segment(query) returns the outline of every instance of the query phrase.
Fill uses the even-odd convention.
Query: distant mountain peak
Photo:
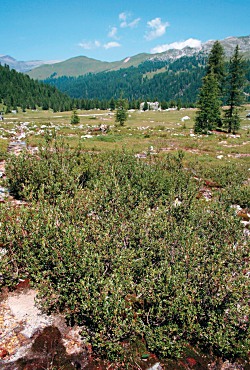
[[[49,61],[36,60],[28,61],[18,61],[14,58],[8,55],[0,54],[0,62],[2,65],[7,64],[12,69],[14,69],[19,72],[27,72],[44,64],[55,64],[60,62],[59,60]]]
[[[6,61],[17,62],[15,61],[17,60],[12,57],[11,56],[2,54],[1,56],[0,54],[0,58],[2,58],[6,60]]]

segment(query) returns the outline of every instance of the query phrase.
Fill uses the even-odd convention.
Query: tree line
[[[21,109],[22,111],[26,111],[26,109],[35,109],[40,108],[44,110],[52,109],[54,112],[69,111],[75,109],[89,110],[94,109],[109,110],[115,110],[115,109],[120,97],[121,89],[115,96],[103,95],[103,98],[94,97],[86,98],[76,98],[68,96],[68,93],[63,93],[55,86],[51,86],[46,83],[40,82],[32,79],[28,76],[22,73],[18,72],[6,65],[2,66],[0,63],[0,102],[3,106],[4,113],[9,113],[13,110]],[[134,98],[128,99],[127,104],[128,109],[140,109],[140,105],[143,100],[138,93],[138,98]],[[178,100],[172,99],[169,95],[169,100],[162,100],[161,103],[162,109],[166,109],[178,105]],[[144,68],[152,72],[162,65],[160,62]]]

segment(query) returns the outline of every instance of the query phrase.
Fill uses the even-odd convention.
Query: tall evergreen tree
[[[117,102],[115,116],[115,121],[119,123],[121,125],[119,126],[124,126],[124,124],[128,117],[128,113],[127,111],[128,107],[128,103],[127,100],[120,97]]]
[[[206,74],[202,81],[204,82],[200,91],[199,99],[197,103],[199,110],[197,113],[195,120],[194,131],[197,132],[207,133],[207,131],[211,130],[217,127],[221,127],[222,125],[221,115],[220,108],[222,104],[225,76],[225,72],[224,51],[222,46],[217,40],[213,46],[210,52],[208,57],[208,61],[206,69]]]
[[[199,99],[197,103],[198,111],[195,118],[194,133],[206,133],[211,130],[217,127],[221,120],[220,113],[220,105],[221,105],[219,97],[220,92],[219,91],[219,84],[217,79],[214,74],[213,69],[212,71],[203,78],[203,83],[202,87],[200,91]]]
[[[147,101],[145,101],[143,105],[143,106],[142,110],[145,111],[147,111],[149,108]]]
[[[228,89],[227,100],[226,102],[229,107],[225,113],[224,126],[228,129],[229,134],[231,132],[235,133],[240,127],[240,119],[239,112],[240,108],[244,101],[243,87],[245,80],[245,64],[242,57],[239,52],[239,46],[237,45],[234,52],[233,56],[230,60],[228,80]]]
[[[221,94],[222,96],[223,94],[223,90],[225,79],[225,60],[224,51],[222,46],[219,41],[215,41],[211,50],[208,57],[207,70],[207,74],[211,73],[212,69],[214,74],[214,75],[218,82]]]

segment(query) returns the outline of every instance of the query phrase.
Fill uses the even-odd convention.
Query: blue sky
[[[150,53],[163,51],[171,47],[181,48],[186,45],[197,46],[202,42],[213,39],[218,40],[231,36],[245,36],[250,34],[250,0],[244,0],[138,0],[102,0],[0,0],[0,54],[10,55],[18,60],[63,60],[79,55],[83,55],[97,59],[109,61],[120,60],[129,56],[144,52]]]

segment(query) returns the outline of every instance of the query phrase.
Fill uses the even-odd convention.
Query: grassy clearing
[[[1,123],[0,130],[1,139],[0,144],[1,153],[6,151],[8,142],[16,139],[22,132],[26,134],[26,140],[29,146],[37,146],[44,143],[45,134],[53,135],[55,131],[59,135],[63,136],[67,143],[73,148],[81,142],[85,150],[101,152],[125,149],[137,153],[148,153],[150,147],[160,155],[170,151],[183,150],[186,154],[186,158],[197,159],[203,163],[208,163],[222,161],[245,162],[250,151],[250,120],[245,118],[245,112],[249,110],[250,106],[246,106],[242,113],[242,127],[237,137],[223,132],[205,136],[193,135],[193,128],[196,109],[189,109],[162,111],[149,111],[145,112],[135,111],[129,112],[129,117],[124,127],[116,126],[114,113],[100,110],[78,111],[80,123],[76,125],[70,124],[71,112],[33,111],[5,114],[5,120]],[[108,132],[104,134],[96,129],[103,124],[109,127]],[[187,120],[182,119],[189,116]]]

